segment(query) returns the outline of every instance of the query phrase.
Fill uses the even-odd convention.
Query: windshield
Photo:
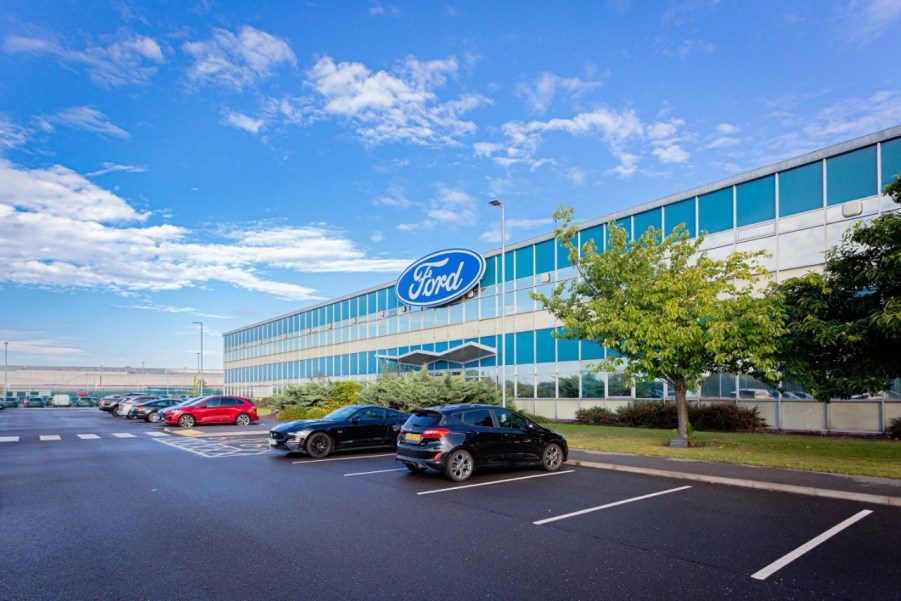
[[[338,409],[324,416],[323,420],[334,421],[347,421],[355,414],[359,407],[355,406],[346,406]]]
[[[181,407],[188,406],[193,406],[198,405],[206,401],[210,397],[204,396],[200,397],[195,397],[187,400],[177,405]]]

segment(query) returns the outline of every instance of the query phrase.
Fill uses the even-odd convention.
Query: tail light
[[[422,438],[428,438],[439,439],[449,435],[452,432],[447,428],[431,428],[422,432]]]

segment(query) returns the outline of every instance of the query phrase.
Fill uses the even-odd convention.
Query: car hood
[[[307,428],[323,428],[332,427],[343,422],[339,422],[327,420],[317,420],[297,420],[280,424],[272,428],[271,431],[285,434],[295,432]]]

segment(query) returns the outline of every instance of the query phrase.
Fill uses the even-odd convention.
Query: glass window
[[[509,281],[513,280],[515,275],[514,268],[514,253],[509,251],[505,255],[504,269],[504,273],[505,281]]]
[[[578,361],[558,362],[558,398],[579,398],[580,390],[579,379],[580,381],[580,369]]]
[[[821,163],[817,162],[779,173],[779,216],[793,215],[823,207],[823,188]]]
[[[627,385],[623,374],[619,373],[607,373],[608,391],[608,397],[631,397],[631,389]]]
[[[453,414],[455,415],[453,416],[465,424],[479,427],[495,427],[489,410],[485,409],[480,409]]]
[[[664,233],[668,235],[672,233],[674,227],[682,223],[688,231],[688,235],[693,238],[699,234],[695,230],[695,198],[687,199],[664,207],[663,212],[663,217],[665,221],[664,229]]]
[[[662,230],[662,212],[660,208],[650,210],[634,215],[633,220],[636,239],[641,237],[645,233],[649,227],[653,227],[658,230]],[[659,235],[657,237],[658,241],[661,239]]]
[[[556,398],[556,365],[553,363],[539,363],[537,366],[537,377],[536,398]]]
[[[516,313],[532,312],[534,309],[535,302],[528,293],[532,291],[531,287],[527,289],[521,289],[516,292]]]
[[[534,355],[534,331],[527,331],[525,332],[519,332],[515,334],[516,354],[516,364],[531,364],[535,362]]]
[[[876,146],[865,148],[827,159],[827,205],[841,204],[848,201],[871,196],[876,194]]]
[[[736,220],[739,227],[755,223],[771,220],[775,218],[775,176],[772,175],[736,185]]]
[[[528,277],[534,275],[533,260],[533,253],[534,247],[530,245],[519,249],[515,251],[515,263],[516,267],[515,278],[518,279]]]
[[[553,329],[540,329],[535,332],[536,340],[536,363],[553,363],[556,359],[556,341],[552,335]]]
[[[565,269],[572,266],[569,260],[569,249],[559,242],[555,241],[556,250],[557,258],[557,270]]]
[[[604,358],[604,349],[602,346],[590,341],[581,341],[581,359],[586,360],[596,360]]]
[[[558,361],[562,362],[567,361],[577,361],[579,358],[579,340],[575,339],[570,339],[562,338],[557,340],[557,345]]]
[[[884,189],[884,186],[891,184],[897,176],[901,176],[901,137],[887,142],[883,142],[881,146],[881,160],[882,180],[880,190]]]
[[[732,188],[727,188],[698,197],[698,214],[699,230],[710,234],[728,230],[733,228],[733,215]]]
[[[596,399],[601,399],[605,398],[604,389],[604,382],[600,374],[593,370],[589,369],[583,369],[582,374],[582,393],[581,398]]]
[[[534,364],[520,365],[516,365],[516,398],[534,398],[535,394],[534,387],[535,387]]]
[[[711,374],[706,376],[701,388],[701,398],[735,398],[736,388],[736,379],[734,375],[730,374]]]
[[[602,224],[584,230],[580,232],[579,245],[581,250],[584,245],[590,241],[592,241],[597,252],[602,252],[604,249],[604,225]]]
[[[527,428],[527,423],[525,419],[519,415],[512,412],[506,409],[500,408],[495,410],[495,414],[500,428],[524,430]]]
[[[636,382],[636,398],[651,399],[660,399],[664,398],[663,393],[663,381],[654,381],[650,382]]]
[[[554,255],[554,240],[548,240],[535,245],[535,269],[536,273],[542,273],[551,272],[555,270]]]
[[[480,282],[480,287],[483,288],[493,286],[498,283],[497,256],[493,257],[489,257],[485,259],[486,263],[486,267],[485,272]]]

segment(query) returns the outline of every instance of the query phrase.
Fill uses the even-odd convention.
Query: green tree
[[[481,381],[465,379],[461,377],[454,377],[449,374],[439,377],[431,376],[426,369],[406,374],[384,375],[380,379],[370,383],[360,391],[358,397],[361,403],[380,405],[403,410],[447,404],[466,403],[476,403],[499,404],[498,393]]]
[[[301,384],[292,384],[286,385],[282,393],[275,396],[276,406],[280,408],[288,406],[297,406],[307,408],[329,405],[347,405],[355,403],[359,392],[362,386],[358,381],[347,380],[340,381],[312,382]]]
[[[781,354],[781,368],[787,378],[804,385],[816,399],[826,402],[833,398],[845,398],[865,392],[877,393],[889,388],[893,379],[901,376],[901,283],[901,213],[888,212],[868,222],[860,222],[846,232],[840,244],[828,250],[823,273],[812,273],[785,282],[780,286],[789,330]],[[895,202],[901,204],[901,177],[885,188]]]
[[[609,249],[600,253],[590,239],[580,250],[573,241],[577,232],[572,209],[560,207],[554,214],[557,240],[569,250],[569,261],[578,269],[579,277],[555,287],[551,295],[532,294],[564,325],[559,337],[595,341],[613,351],[593,367],[598,371],[621,371],[630,382],[664,379],[675,392],[679,435],[686,438],[689,426],[686,392],[700,387],[705,373],[725,371],[732,373],[754,373],[756,377],[774,380],[775,355],[784,327],[775,296],[756,294],[751,283],[768,276],[766,271],[756,260],[763,253],[735,253],[720,261],[700,252],[703,235],[692,241],[682,225],[661,240],[661,231],[650,228],[638,240],[628,241],[626,231],[614,224],[608,228]]]

